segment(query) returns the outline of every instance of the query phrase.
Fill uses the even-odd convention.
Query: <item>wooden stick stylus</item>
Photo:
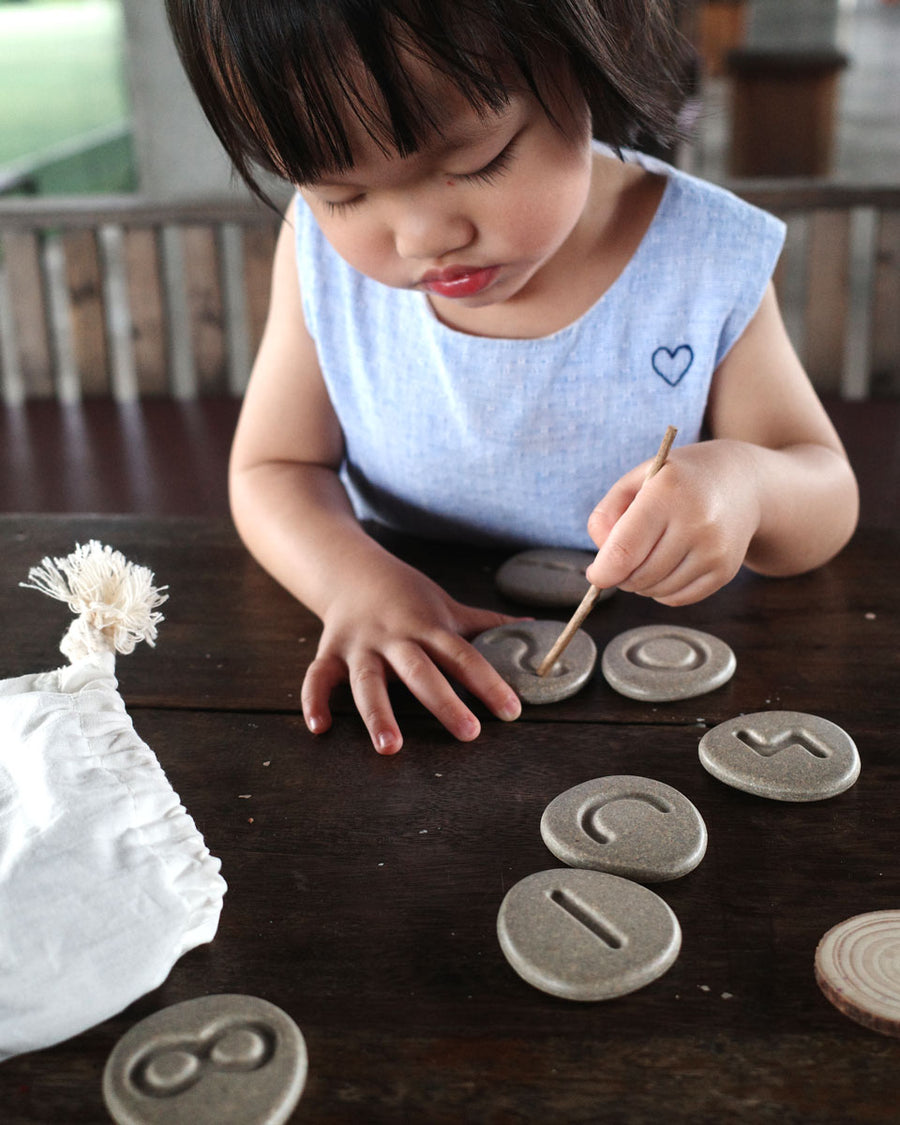
[[[577,609],[546,656],[537,669],[537,676],[545,676],[568,645],[583,622],[590,612],[601,591],[600,588],[590,585]],[[677,428],[668,426],[656,455],[644,478],[642,486],[660,470],[666,460],[677,432]]]

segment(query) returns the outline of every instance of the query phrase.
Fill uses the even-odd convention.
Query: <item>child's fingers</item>
[[[455,631],[451,631],[447,636],[465,638],[464,648],[452,650],[458,653],[470,648],[467,642],[481,633],[498,626],[521,623],[534,620],[533,616],[513,615],[493,611],[477,609],[457,604]]]
[[[722,586],[722,582],[709,572],[705,572],[672,589],[653,594],[654,599],[662,604],[675,607],[689,605],[702,600],[709,596]]]
[[[431,712],[452,735],[461,741],[473,741],[482,730],[478,719],[456,694],[444,675],[421,645],[413,641],[401,641],[392,646],[385,654],[397,676],[420,702]]]
[[[654,598],[676,592],[697,576],[701,569],[701,563],[692,551],[674,545],[673,550],[666,546],[665,536],[646,562],[635,570],[624,587],[630,591]]]
[[[589,582],[601,588],[620,586],[626,588],[630,579],[651,555],[664,534],[667,526],[667,515],[655,505],[635,500],[620,517],[599,548],[596,558],[587,569],[586,574]],[[660,557],[656,566],[666,566],[664,560]],[[677,562],[676,558],[667,564],[670,570]]]
[[[512,721],[521,715],[521,701],[512,689],[480,652],[462,638],[454,634],[445,633],[433,644],[432,655],[440,660],[441,665],[464,687],[483,702],[495,716],[505,721]],[[522,620],[513,618],[509,621]]]
[[[689,550],[679,565],[667,576],[653,585],[646,593],[661,603],[674,606],[691,604],[710,595],[732,580],[739,568],[740,559],[726,554],[709,556],[699,550]]]
[[[331,728],[332,718],[329,703],[330,696],[337,684],[345,680],[347,675],[344,662],[335,656],[317,657],[308,667],[301,689],[301,701],[304,718],[308,729],[316,735]]]
[[[600,588],[618,586],[642,563],[664,530],[664,522],[660,517],[652,527],[640,521],[645,518],[633,510],[646,475],[646,466],[642,465],[632,470],[616,482],[592,511],[587,524],[588,532],[598,548],[598,554],[586,573],[589,581]]]
[[[379,754],[393,755],[401,749],[403,740],[391,706],[387,688],[385,667],[381,658],[376,653],[365,653],[348,666],[349,682],[356,707],[368,731],[374,747]]]
[[[639,489],[642,478],[634,473],[630,473],[613,485],[592,511],[588,519],[587,529],[589,534],[598,548],[602,546],[621,517],[627,511]]]

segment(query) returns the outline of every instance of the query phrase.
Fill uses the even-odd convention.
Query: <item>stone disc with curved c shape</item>
[[[673,701],[695,697],[720,687],[732,677],[737,666],[733,650],[720,639],[699,630],[673,625],[646,625],[624,632],[609,642],[603,653],[601,666],[604,677],[613,689],[630,698],[651,702]]]
[[[841,1012],[863,1026],[892,1037],[900,1037],[900,910],[880,910],[851,917],[828,931],[818,944],[815,957],[815,974],[818,985],[830,1002]]]
[[[558,859],[572,866],[606,871],[641,882],[661,882],[676,879],[692,871],[703,860],[707,845],[707,831],[700,813],[691,801],[675,788],[650,778],[627,775],[614,775],[593,779],[568,789],[549,803],[542,816],[540,830],[545,844]]]

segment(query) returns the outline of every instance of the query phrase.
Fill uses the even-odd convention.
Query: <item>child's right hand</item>
[[[323,631],[316,657],[307,670],[302,689],[303,714],[310,730],[318,734],[330,728],[332,720],[328,699],[336,685],[348,680],[356,706],[378,753],[394,754],[402,747],[402,736],[387,693],[388,674],[394,673],[457,739],[470,742],[480,734],[480,722],[447,681],[449,675],[483,702],[496,717],[513,721],[522,711],[518,697],[482,655],[463,638],[518,619],[505,615],[460,604],[422,573],[390,556],[376,567],[362,568],[351,587],[341,587],[323,614]]]

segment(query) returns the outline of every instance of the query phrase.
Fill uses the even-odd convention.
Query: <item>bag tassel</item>
[[[37,590],[67,604],[76,617],[60,643],[60,651],[72,662],[84,656],[100,652],[131,653],[138,642],[145,641],[153,648],[157,635],[157,625],[165,619],[156,609],[169,598],[163,591],[169,587],[155,587],[153,571],[130,562],[119,552],[92,539],[62,558],[45,557],[39,566],[30,568],[27,581],[19,584],[23,587]]]

